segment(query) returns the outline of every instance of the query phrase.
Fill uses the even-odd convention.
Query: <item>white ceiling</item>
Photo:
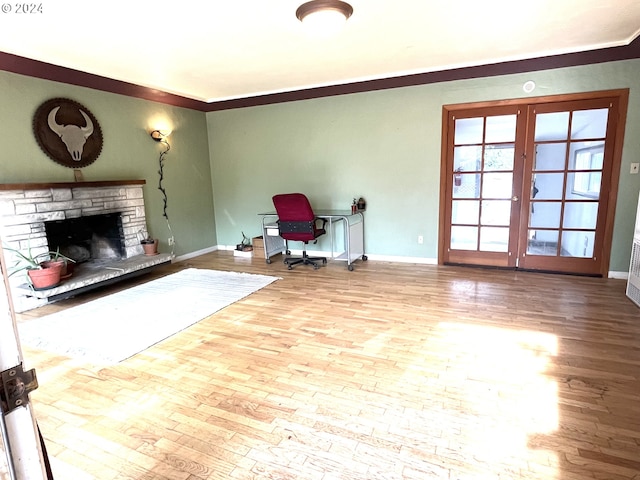
[[[349,0],[355,12],[339,33],[327,39],[308,34],[294,14],[303,0],[159,0],[150,2],[137,0],[113,0],[101,2],[82,0],[57,0],[42,3],[42,12],[16,13],[16,3],[4,3],[13,11],[0,14],[0,51],[209,102],[397,76],[609,47],[629,44],[640,32],[640,0]]]

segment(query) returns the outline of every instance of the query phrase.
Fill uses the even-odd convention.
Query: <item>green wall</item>
[[[640,175],[629,175],[630,162],[640,162],[640,94],[640,59],[595,65],[458,81],[207,113],[208,134],[218,241],[220,245],[235,245],[241,238],[241,231],[252,236],[260,234],[259,212],[272,210],[271,195],[279,193],[298,191],[306,193],[317,208],[348,208],[354,197],[364,196],[367,201],[365,236],[366,252],[373,257],[411,257],[426,261],[435,261],[437,253],[442,105],[624,88],[631,88],[619,188],[610,271],[627,272],[640,182]],[[533,80],[538,87],[529,95],[524,94],[522,86],[526,80]],[[424,245],[417,244],[418,235],[424,235]]]
[[[240,242],[243,232],[252,237],[261,233],[258,212],[272,210],[272,194],[297,190],[307,193],[317,207],[347,209],[354,197],[365,196],[367,203],[365,238],[367,253],[372,257],[436,261],[437,250],[441,121],[442,105],[526,97],[521,87],[525,81],[534,80],[538,86],[530,97],[622,88],[631,88],[619,188],[610,271],[627,272],[640,182],[640,175],[629,175],[629,163],[640,161],[640,59],[595,65],[409,87],[241,109],[204,113],[143,100],[0,71],[0,179],[1,183],[73,181],[73,171],[54,163],[40,150],[31,131],[32,116],[39,104],[48,99],[58,97],[74,99],[89,108],[100,122],[104,137],[104,149],[95,163],[83,169],[84,180],[146,179],[145,196],[151,233],[161,239],[161,249],[168,251],[166,243],[169,233],[162,214],[162,199],[157,187],[159,146],[148,137],[148,132],[159,120],[168,123],[173,131],[170,140],[172,147],[166,160],[164,185],[168,193],[171,227],[176,240],[175,254],[185,255],[218,245],[230,246]],[[418,235],[424,235],[424,245],[417,244]]]
[[[100,123],[104,140],[102,151],[96,162],[81,170],[86,181],[134,179],[146,179],[144,190],[147,219],[151,234],[159,238],[161,251],[170,252],[167,242],[169,235],[167,224],[162,214],[162,197],[158,188],[158,158],[161,151],[160,146],[150,138],[148,132],[160,123],[171,127],[173,132],[169,138],[171,149],[166,158],[163,183],[168,195],[168,213],[171,227],[176,241],[175,254],[181,255],[208,248],[217,243],[214,218],[206,124],[206,117],[204,113],[120,95],[3,72],[0,73],[0,183],[74,181],[73,170],[57,164],[41,151],[32,132],[32,117],[38,106],[49,98],[64,97],[77,101],[90,110]]]

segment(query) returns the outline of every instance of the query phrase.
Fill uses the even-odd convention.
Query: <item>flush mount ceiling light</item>
[[[345,2],[338,0],[312,0],[301,5],[296,11],[296,17],[302,22],[310,20],[314,17],[325,16],[337,17],[340,21],[345,21],[353,14],[353,9],[351,5]]]

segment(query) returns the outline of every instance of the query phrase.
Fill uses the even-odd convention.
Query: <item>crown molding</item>
[[[138,85],[30,59],[7,53],[0,52],[0,69],[9,72],[93,89],[157,102],[204,112],[241,108],[355,93],[429,84],[457,80],[487,77],[552,69],[640,58],[640,36],[627,45],[587,51],[475,66],[349,83],[220,101],[205,102]]]
[[[3,52],[0,52],[0,70],[42,79],[123,95],[201,111],[205,111],[208,104],[204,102],[142,86],[80,71]]]

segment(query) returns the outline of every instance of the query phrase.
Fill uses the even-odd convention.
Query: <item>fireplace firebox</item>
[[[118,212],[58,220],[45,222],[45,231],[50,251],[57,251],[79,263],[94,260],[125,258],[124,236],[121,213]]]

